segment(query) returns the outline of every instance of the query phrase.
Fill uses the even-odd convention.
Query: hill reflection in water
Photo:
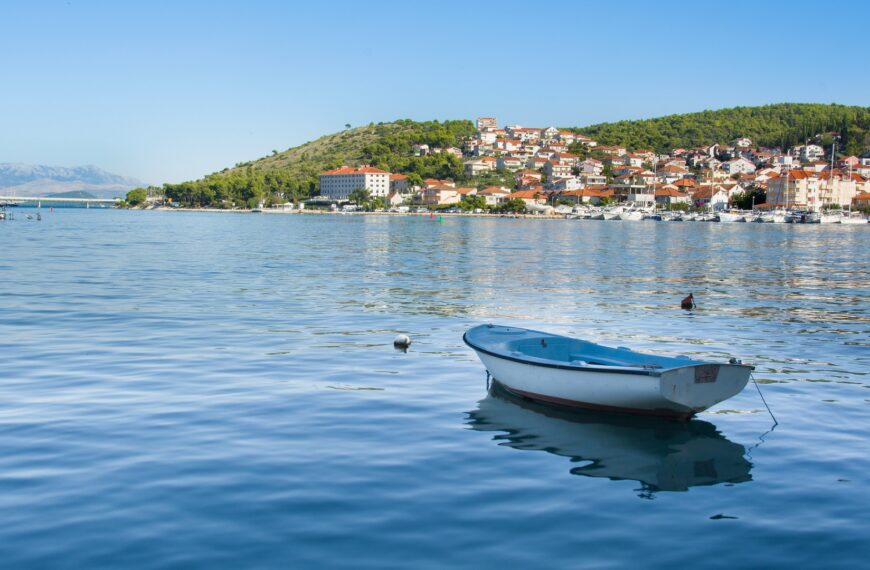
[[[616,480],[634,480],[642,483],[641,498],[660,491],[687,491],[690,487],[750,481],[752,464],[746,459],[744,446],[726,439],[711,423],[696,419],[686,422],[586,411],[566,411],[516,398],[494,384],[487,396],[478,402],[478,408],[469,413],[468,424],[476,431],[498,432],[492,440],[515,449],[545,451],[585,464],[569,469],[572,474]]]

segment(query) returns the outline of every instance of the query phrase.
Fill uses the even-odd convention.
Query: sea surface
[[[867,568],[870,541],[870,227],[449,218],[240,214],[43,209],[43,221],[26,220],[27,209],[0,225],[0,559],[4,568],[601,568],[702,566],[708,568]],[[531,327],[650,352],[753,363],[761,390],[779,423],[776,428],[754,385],[687,424],[592,413],[566,414],[487,392],[485,369],[460,338],[468,327],[489,322]],[[407,353],[391,346],[398,332],[412,337]],[[682,312],[678,301],[692,291],[699,309]]]

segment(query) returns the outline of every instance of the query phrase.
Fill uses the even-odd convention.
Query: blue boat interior
[[[490,325],[483,325],[469,330],[466,334],[466,340],[473,347],[481,348],[488,352],[513,358],[531,359],[580,366],[604,366],[655,369],[660,370],[694,365],[703,363],[684,356],[674,357],[666,357],[636,352],[626,348],[613,348],[582,340],[531,330]]]

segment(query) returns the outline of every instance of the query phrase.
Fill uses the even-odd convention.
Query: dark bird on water
[[[696,307],[694,300],[693,293],[688,293],[690,294],[681,301],[681,308],[686,310],[690,310]]]

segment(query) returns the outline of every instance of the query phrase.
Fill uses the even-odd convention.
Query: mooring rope
[[[765,399],[758,383],[755,378],[753,373],[751,371],[750,375],[753,382],[760,396],[762,401],[774,422],[774,427],[779,424],[771,410]]]

